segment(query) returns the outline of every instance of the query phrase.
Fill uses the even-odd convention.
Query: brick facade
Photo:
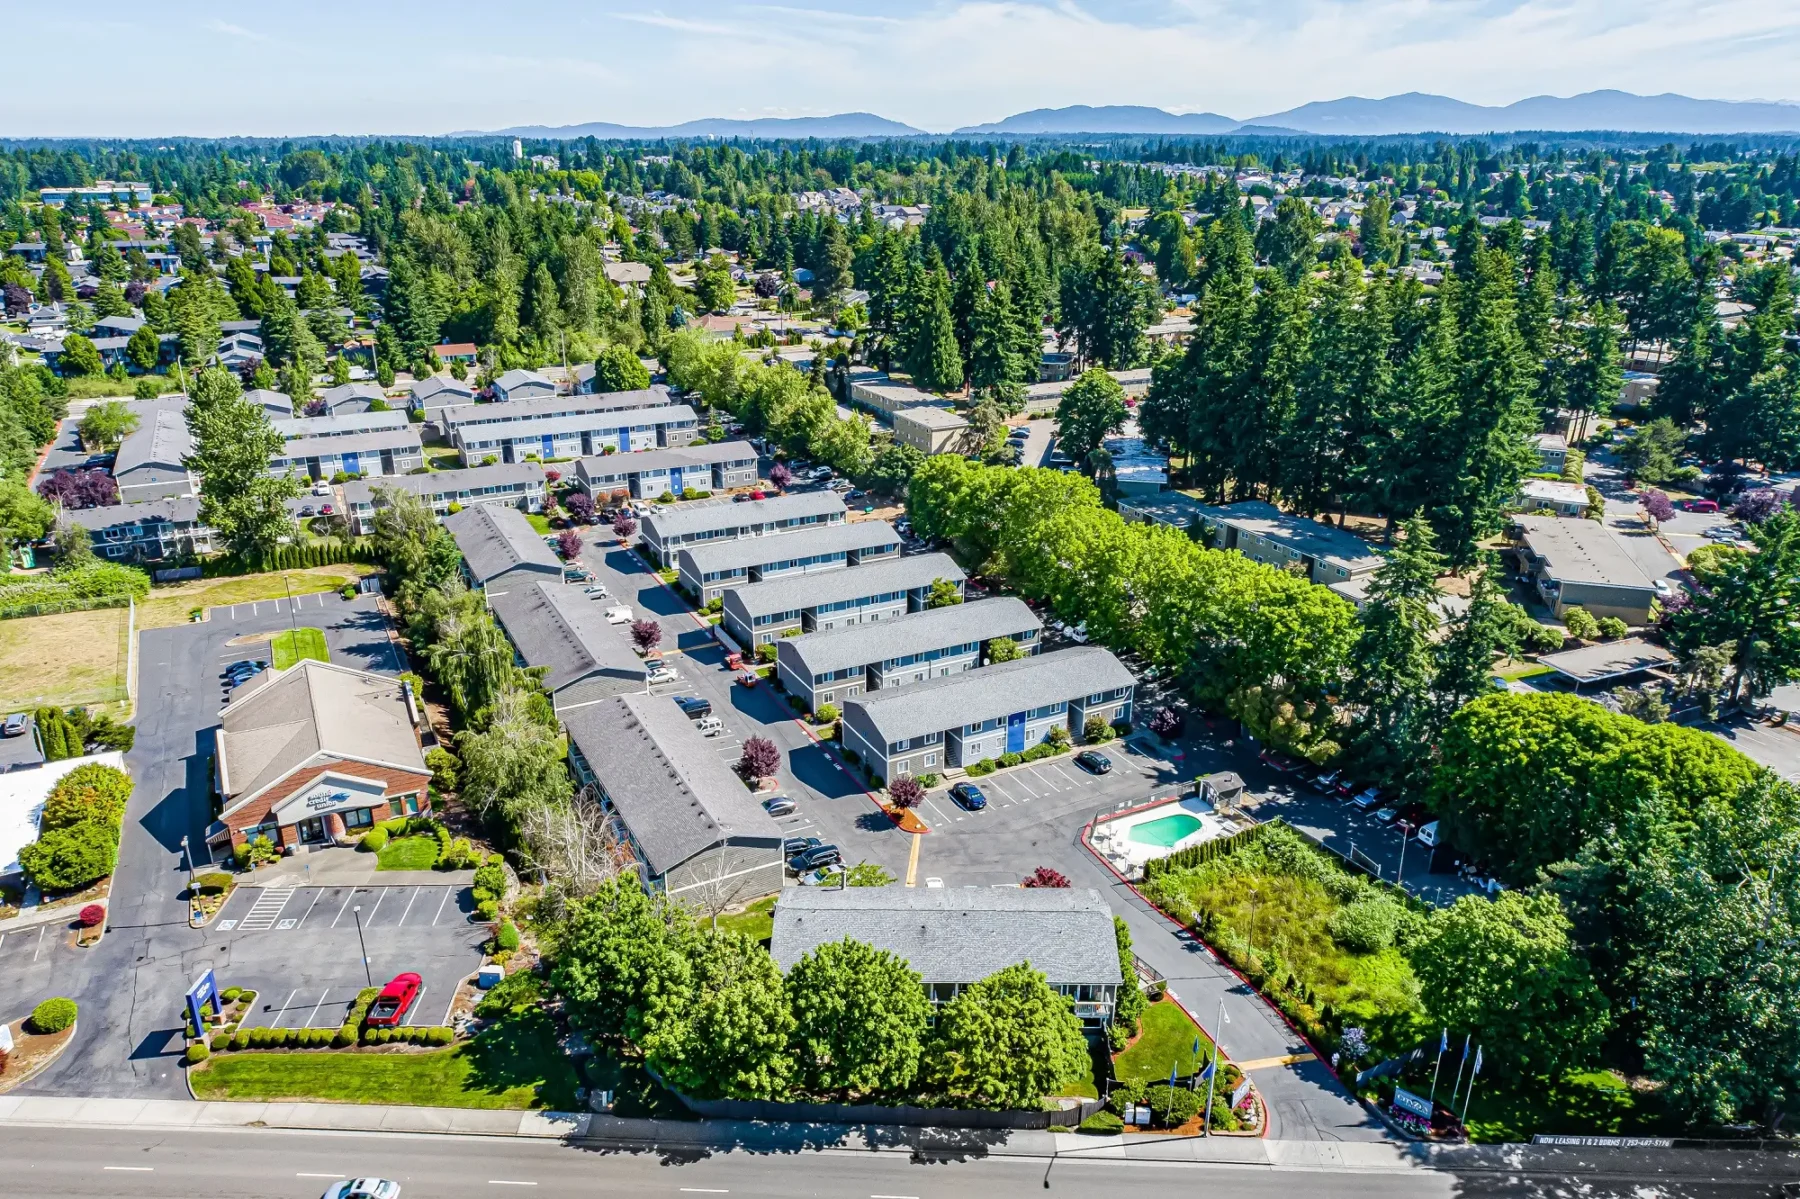
[[[284,802],[330,773],[384,784],[380,805],[371,805],[375,822],[405,812],[404,797],[416,796],[418,812],[429,812],[429,771],[413,771],[332,757],[305,765],[261,792],[246,804],[233,808],[233,797],[227,797],[225,810],[221,817],[234,847],[247,843],[249,832],[263,826]],[[298,821],[280,825],[282,847],[291,849],[299,844]],[[341,809],[327,814],[327,829],[333,838],[342,837],[346,829]]]

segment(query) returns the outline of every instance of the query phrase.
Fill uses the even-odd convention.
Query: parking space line
[[[298,990],[296,987],[289,994],[274,1014],[271,1026],[280,1027]]]
[[[1029,784],[1025,782],[1023,774],[1015,774],[1009,777],[1009,782],[1016,784],[1019,788],[1025,791],[1030,798],[1035,798],[1039,797],[1037,792],[1031,788]]]
[[[381,888],[381,893],[378,897],[375,907],[371,912],[371,917],[370,924],[372,925],[380,906],[385,899],[385,896],[390,888]]]
[[[330,927],[336,927],[341,917],[350,905],[350,900],[355,893],[355,888],[350,888],[347,892],[343,903],[338,914],[334,918]]]
[[[423,887],[415,887],[411,896],[403,912],[399,925],[403,926],[405,920],[410,913],[411,908],[416,900]]]
[[[299,926],[303,927],[306,921],[310,916],[312,910],[316,906],[323,894],[322,890],[316,892],[312,901],[308,906],[306,912],[300,920]]]
[[[412,1026],[415,1018],[421,1007],[422,1001],[428,989],[428,984],[422,983],[418,992],[402,1023],[407,1026]]]
[[[319,1011],[329,994],[329,987],[321,993],[319,1000],[315,1004],[307,1019],[306,1023],[303,1027],[310,1028]]]
[[[446,887],[438,909],[434,915],[432,925],[436,926],[441,915],[443,909],[449,898],[455,891],[455,887]]]
[[[48,924],[40,926],[40,933],[35,946],[32,960],[36,963],[41,952],[43,938],[48,927]]]
[[[1060,764],[1054,763],[1050,766],[1055,772],[1070,782],[1072,786],[1078,787],[1092,781],[1090,778],[1077,778],[1065,771]]]

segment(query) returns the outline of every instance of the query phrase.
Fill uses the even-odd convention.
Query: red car
[[[398,975],[382,989],[369,1008],[366,1022],[369,1027],[397,1027],[406,1013],[417,999],[422,989],[422,979],[418,973],[406,972]]]
[[[1691,499],[1682,503],[1681,507],[1691,512],[1702,513],[1718,513],[1719,505],[1716,501],[1709,499]]]
[[[737,680],[738,684],[747,688],[753,688],[757,685],[759,678],[755,672],[750,670],[745,670],[737,676]]]

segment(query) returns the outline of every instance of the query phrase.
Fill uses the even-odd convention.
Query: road
[[[267,655],[267,634],[298,624],[324,628],[332,661],[394,674],[397,660],[371,595],[347,603],[331,592],[214,610],[207,622],[144,631],[140,636],[137,738],[126,762],[136,784],[123,825],[119,865],[112,884],[106,935],[97,947],[81,951],[66,945],[61,925],[31,937],[31,953],[12,937],[0,937],[0,1011],[21,1013],[49,994],[73,997],[81,1006],[82,1043],[26,1087],[34,1094],[186,1097],[177,1062],[183,1048],[182,996],[193,978],[210,966],[224,977],[233,964],[235,932],[189,928],[181,838],[198,848],[198,863],[205,865],[204,832],[210,818],[212,730],[224,695],[218,672],[232,659]]]
[[[340,1178],[377,1176],[401,1183],[403,1199],[493,1199],[497,1196],[640,1196],[669,1199],[692,1195],[730,1195],[745,1199],[1001,1199],[1055,1193],[1163,1199],[1176,1189],[1243,1199],[1436,1199],[1449,1196],[1540,1197],[1578,1194],[1589,1199],[1675,1199],[1779,1195],[1780,1166],[1721,1153],[1699,1162],[1691,1155],[1652,1150],[1620,1162],[1568,1162],[1547,1154],[1530,1170],[1491,1155],[1434,1169],[1405,1163],[1379,1169],[1307,1168],[1178,1160],[1181,1144],[1169,1144],[1166,1157],[1125,1160],[1108,1144],[1097,1154],[1064,1151],[1057,1159],[1003,1156],[975,1147],[924,1152],[817,1149],[797,1135],[792,1150],[632,1149],[606,1145],[478,1137],[238,1130],[39,1129],[17,1130],[0,1142],[0,1161],[14,1193],[45,1199],[95,1199],[226,1196],[236,1199],[313,1199]],[[923,1130],[910,1130],[900,1146],[929,1138]]]

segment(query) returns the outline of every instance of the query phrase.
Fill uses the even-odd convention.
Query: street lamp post
[[[181,839],[181,845],[184,857],[184,864],[188,877],[190,896],[194,888],[194,870],[192,854],[188,835],[184,835]]]
[[[1405,859],[1407,846],[1410,836],[1409,827],[1403,824],[1401,829],[1402,839],[1399,862],[1397,869],[1396,885],[1404,890],[1403,880]]]
[[[363,934],[363,930],[360,921],[360,905],[355,905],[353,909],[358,933],[359,943],[362,953],[362,959],[365,969],[366,985],[373,987],[372,975]]]

